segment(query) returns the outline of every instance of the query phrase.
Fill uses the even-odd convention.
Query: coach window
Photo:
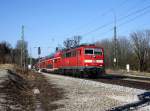
[[[75,56],[74,55],[74,51],[71,52],[71,57]]]
[[[71,51],[71,57],[73,57],[73,51]]]
[[[66,53],[66,58],[70,56],[68,55],[70,54]]]
[[[85,54],[93,54],[93,49],[85,49]]]
[[[72,54],[73,57],[76,56],[76,51],[73,51]]]
[[[71,57],[71,52],[69,52],[68,55],[68,57]]]
[[[63,53],[62,56],[62,58],[65,58],[66,57],[66,53]]]
[[[71,52],[67,52],[69,53],[66,53],[66,57],[71,57]]]

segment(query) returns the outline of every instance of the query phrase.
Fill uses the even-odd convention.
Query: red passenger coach
[[[98,76],[104,73],[105,72],[104,63],[104,52],[103,48],[95,46],[96,45],[82,45],[80,46],[66,50],[58,51],[60,52],[55,53],[52,57],[46,58],[41,59],[37,66],[41,66],[39,68],[43,70],[50,71],[52,71],[63,74],[70,74],[70,75],[86,77],[88,76],[93,77]]]

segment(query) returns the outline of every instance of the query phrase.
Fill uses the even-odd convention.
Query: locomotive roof
[[[67,51],[78,48],[83,47],[96,47],[103,48],[98,46],[97,46],[94,44],[83,44],[81,45],[67,49],[63,49],[62,51]]]

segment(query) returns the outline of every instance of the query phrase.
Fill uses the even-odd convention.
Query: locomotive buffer
[[[148,92],[146,92],[139,95],[138,96],[139,101],[132,103],[127,104],[122,106],[115,107],[109,110],[106,111],[130,111],[138,109],[142,107],[144,107],[150,105],[150,91]]]

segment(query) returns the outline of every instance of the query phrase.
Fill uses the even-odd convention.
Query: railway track
[[[117,75],[108,74],[106,75],[105,75],[97,79],[89,79],[91,80],[99,82],[113,84],[123,86],[134,88],[148,90],[150,90],[150,78],[143,77],[131,76]]]
[[[150,90],[150,82],[146,82],[142,81],[143,82],[139,81],[133,80],[135,81],[131,80],[117,79],[111,79],[101,78],[99,79],[91,79],[94,81],[105,83],[113,84],[123,86],[134,88],[148,90]]]
[[[81,78],[79,79],[84,79],[94,81],[105,83],[110,84],[118,85],[128,87],[135,88],[139,89],[150,90],[150,78],[142,77],[131,76],[117,75],[107,74],[103,76],[98,78],[92,79],[94,78]],[[61,75],[64,76],[69,76],[67,75]],[[73,77],[72,75],[71,77]]]

